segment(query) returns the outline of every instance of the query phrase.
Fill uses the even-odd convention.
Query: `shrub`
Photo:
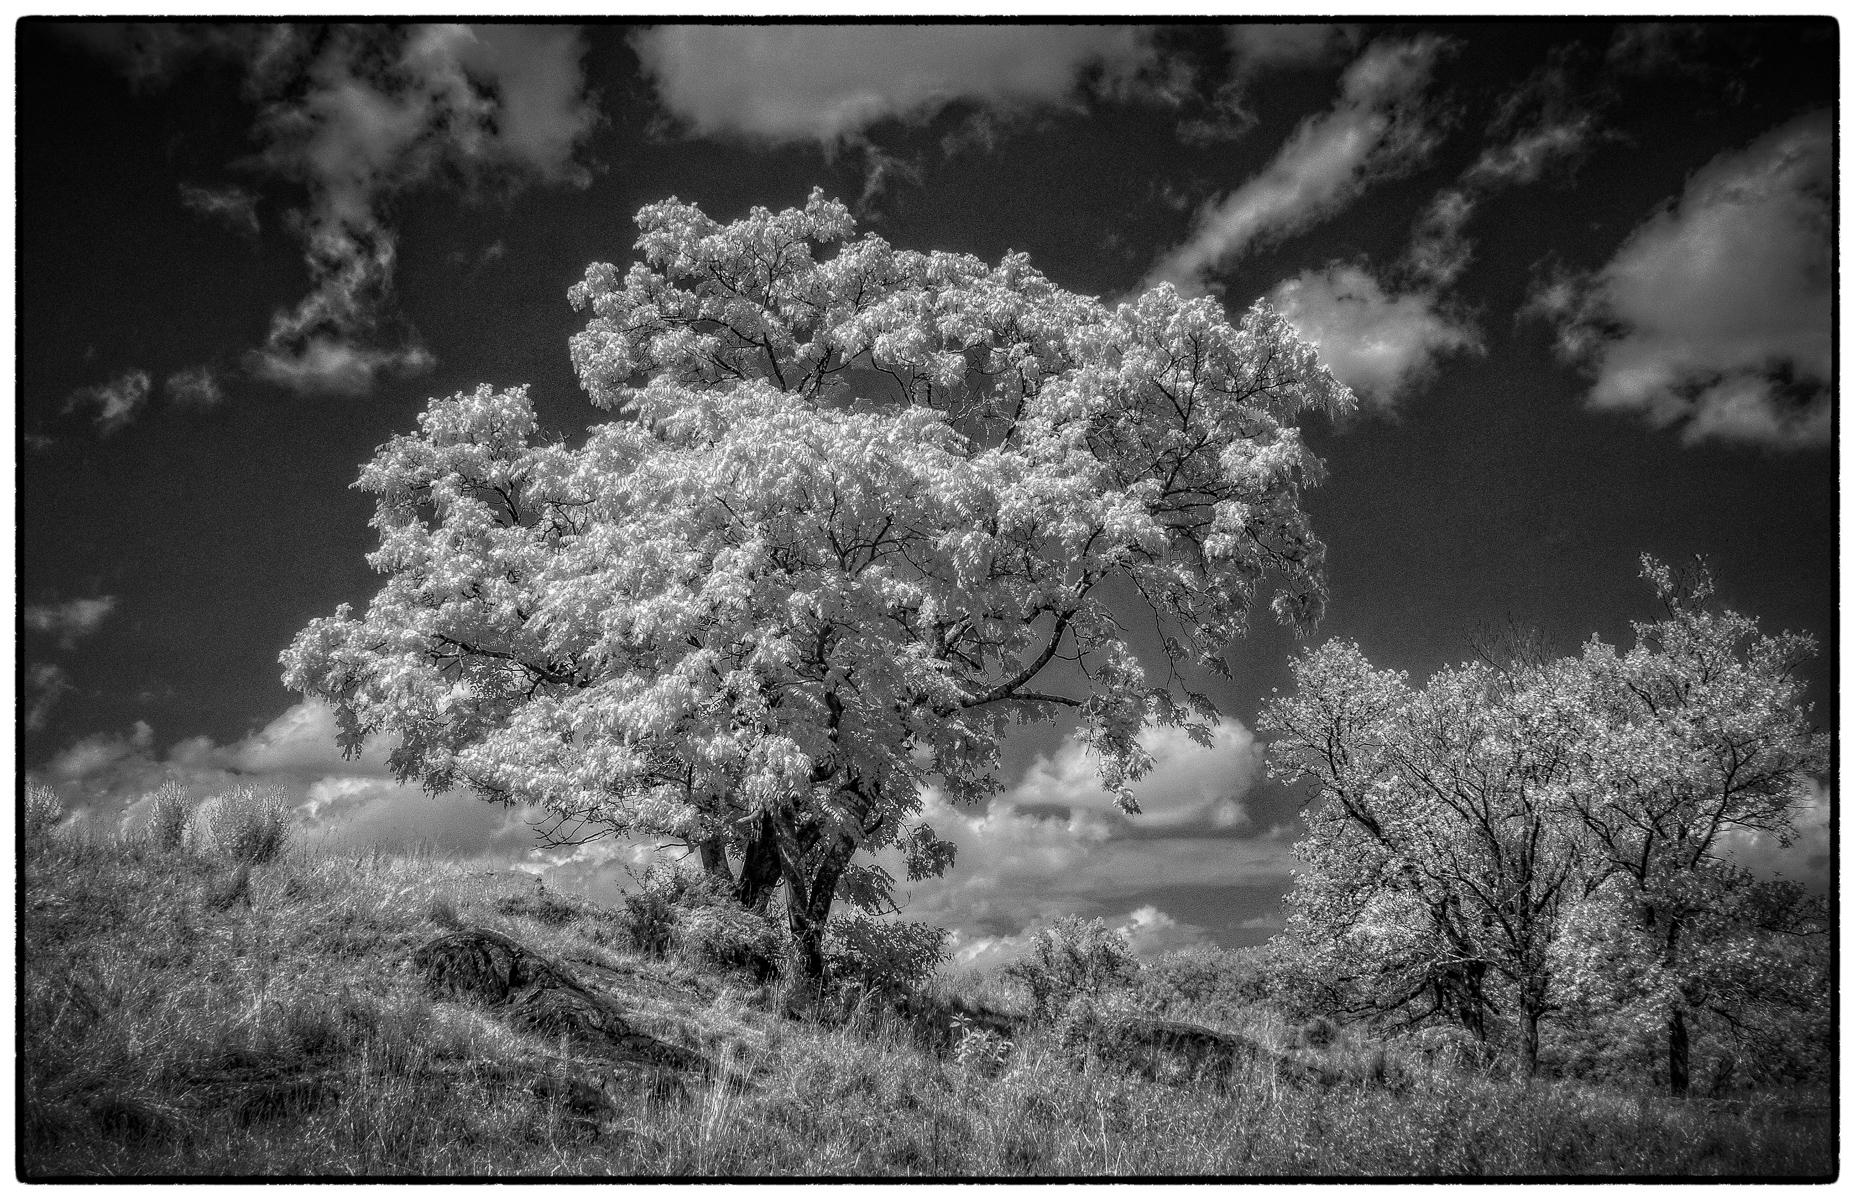
[[[625,941],[637,952],[658,957],[666,957],[677,944],[677,930],[682,911],[715,906],[731,902],[719,881],[710,876],[660,864],[653,864],[638,881],[638,889],[624,895],[620,920]]]
[[[1160,1016],[1193,1015],[1229,1020],[1247,1009],[1269,1002],[1270,986],[1265,966],[1254,950],[1227,950],[1202,944],[1171,951],[1142,966],[1136,982],[1142,1006]]]
[[[924,986],[947,957],[948,931],[920,922],[884,921],[861,915],[833,918],[827,925],[825,941],[828,974],[834,981],[893,996],[910,995]]]
[[[553,894],[538,890],[531,896],[505,896],[495,902],[495,909],[503,915],[526,917],[552,927],[560,927],[569,924],[580,916],[582,910],[572,903]]]
[[[160,850],[172,851],[179,848],[184,840],[187,826],[193,814],[193,809],[184,789],[177,781],[169,780],[152,794],[146,831],[150,843]]]
[[[460,929],[464,927],[464,923],[458,912],[454,902],[449,896],[435,895],[428,900],[425,912],[425,916],[428,921],[445,929]]]
[[[677,909],[672,942],[679,953],[693,963],[725,969],[738,969],[750,972],[756,980],[764,981],[777,973],[784,941],[778,924],[765,914],[748,910],[728,901]]]
[[[273,860],[282,853],[291,829],[290,810],[281,787],[261,792],[247,784],[202,802],[188,828],[194,846],[237,862],[257,865]]]
[[[1332,1045],[1338,1033],[1338,1028],[1330,1018],[1318,1014],[1306,1022],[1299,1031],[1297,1040],[1302,1045],[1317,1049],[1323,1049]]]
[[[54,789],[40,784],[27,783],[23,808],[25,835],[29,840],[42,838],[52,830],[65,815],[62,799]]]
[[[1069,915],[1035,933],[1029,958],[1006,966],[1004,975],[1024,985],[1030,994],[1032,1019],[1047,1020],[1079,997],[1096,997],[1131,984],[1140,968],[1122,934],[1109,930],[1099,918],[1088,922]]]

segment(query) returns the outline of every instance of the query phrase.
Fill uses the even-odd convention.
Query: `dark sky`
[[[1589,22],[1237,27],[482,27],[472,30],[19,25],[17,38],[19,759],[76,803],[110,816],[167,774],[207,789],[237,774],[285,783],[322,835],[423,837],[459,852],[524,857],[525,829],[462,798],[419,798],[334,755],[325,720],[280,687],[277,653],[309,619],[371,596],[369,505],[348,487],[362,462],[438,394],[527,382],[546,423],[577,431],[598,417],[573,379],[565,344],[581,323],[565,296],[590,261],[629,262],[637,208],[673,194],[722,219],[801,203],[814,184],[854,205],[862,227],[908,249],[1025,253],[1059,285],[1115,301],[1161,278],[1241,307],[1270,296],[1366,402],[1357,420],[1307,431],[1332,475],[1307,501],[1328,547],[1333,604],[1317,637],[1354,638],[1375,662],[1421,675],[1467,656],[1471,633],[1509,619],[1540,627],[1567,653],[1592,634],[1627,644],[1629,619],[1651,616],[1637,556],[1710,556],[1728,603],[1825,643],[1809,678],[1821,722],[1836,722],[1837,493],[1830,406],[1835,25],[1820,21],[1635,25]],[[1164,743],[1146,824],[1107,813],[1074,744],[1052,729],[1012,747],[1003,797],[983,813],[951,814],[963,854],[953,879],[917,890],[917,913],[960,929],[968,954],[992,953],[1034,919],[1073,910],[1122,922],[1146,949],[1208,936],[1232,945],[1268,935],[1285,881],[1296,799],[1259,778],[1249,729],[1297,643],[1259,614],[1255,636],[1235,647],[1217,751]],[[565,883],[607,890],[625,853],[542,863]]]

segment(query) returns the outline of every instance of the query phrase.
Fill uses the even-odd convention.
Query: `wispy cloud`
[[[106,383],[74,391],[64,402],[61,410],[69,415],[88,409],[93,410],[93,420],[100,436],[109,436],[130,424],[146,404],[150,393],[151,381],[147,371],[131,370]]]
[[[23,611],[23,621],[27,630],[35,633],[53,635],[66,647],[95,632],[114,610],[118,599],[110,594],[28,606]]]
[[[1465,182],[1480,188],[1529,184],[1537,181],[1550,164],[1575,156],[1589,144],[1596,130],[1596,117],[1589,113],[1581,113],[1569,118],[1545,121],[1524,131],[1509,142],[1488,148],[1465,173]]]
[[[1618,26],[1606,53],[1607,63],[1617,70],[1640,74],[1652,74],[1670,70],[1694,70],[1707,39],[1707,28],[1699,23],[1660,21],[1629,23]]]
[[[1833,256],[1831,202],[1835,184],[1832,115],[1822,111],[1795,119],[1740,150],[1721,154],[1692,176],[1679,200],[1639,226],[1604,266],[1588,273],[1561,274],[1536,289],[1530,308],[1556,325],[1560,355],[1593,378],[1587,403],[1595,409],[1634,413],[1656,428],[1679,427],[1685,442],[1717,441],[1789,449],[1826,446],[1831,438]]]
[[[181,370],[168,376],[164,384],[164,392],[169,402],[185,408],[206,409],[216,407],[224,401],[225,395],[218,376],[212,367],[202,365]]]
[[[1510,139],[1487,147],[1452,186],[1439,192],[1420,215],[1402,265],[1405,271],[1431,290],[1452,285],[1473,259],[1473,243],[1466,235],[1467,224],[1483,200],[1499,190],[1537,183],[1553,165],[1576,159],[1598,133],[1598,119],[1590,112],[1569,117],[1545,120],[1523,130]]]
[[[1154,60],[1147,32],[1127,25],[1019,26],[1004,25],[852,26],[665,25],[635,35],[634,47],[666,110],[695,137],[735,137],[766,143],[809,141],[830,144],[848,139],[884,120],[924,121],[954,103],[967,102],[1006,112],[1065,103],[1075,95],[1084,70],[1097,67],[1107,87],[1131,79]]]
[[[1270,69],[1314,66],[1334,60],[1358,42],[1358,31],[1355,26],[1314,22],[1299,23],[1256,23],[1236,24],[1226,27],[1226,39],[1240,73]]]
[[[1381,408],[1390,408],[1402,394],[1430,377],[1441,359],[1453,353],[1477,353],[1483,348],[1472,323],[1449,312],[1436,290],[1419,288],[1400,293],[1389,292],[1362,266],[1335,263],[1322,270],[1305,272],[1276,286],[1268,298],[1302,337],[1317,347],[1322,360],[1340,381]]]
[[[200,215],[222,222],[237,232],[256,238],[260,231],[260,224],[256,209],[257,195],[239,186],[228,186],[217,189],[183,183],[179,186],[182,206]]]
[[[1495,191],[1537,183],[1555,166],[1575,159],[1600,132],[1597,114],[1577,103],[1574,73],[1566,55],[1559,55],[1505,96],[1490,131],[1495,137],[1451,185],[1437,193],[1419,215],[1407,251],[1380,276],[1362,263],[1333,263],[1280,283],[1269,298],[1306,339],[1314,343],[1335,375],[1380,409],[1390,409],[1404,395],[1432,378],[1444,357],[1485,350],[1476,324],[1451,297],[1451,288],[1473,260],[1474,245],[1466,230],[1479,205]]]
[[[1303,230],[1339,211],[1374,181],[1415,168],[1435,139],[1434,118],[1421,100],[1434,66],[1448,47],[1440,38],[1426,37],[1407,41],[1375,43],[1348,68],[1341,82],[1341,96],[1330,111],[1304,122],[1264,170],[1203,213],[1190,240],[1166,254],[1149,274],[1148,283],[1169,282],[1186,292],[1202,292],[1207,274],[1234,261],[1256,243]]]
[[[248,95],[260,104],[258,165],[272,175],[302,183],[309,201],[286,219],[303,240],[311,290],[297,305],[274,314],[267,337],[246,359],[252,375],[299,392],[365,393],[381,375],[417,373],[432,366],[432,357],[397,313],[392,299],[398,236],[382,214],[389,198],[428,181],[442,166],[457,170],[473,188],[513,188],[529,181],[581,184],[590,177],[576,154],[598,118],[586,93],[581,33],[568,26],[341,26],[322,32],[303,26],[80,26],[77,36],[114,56],[143,87],[158,88],[190,57],[215,54],[241,65]],[[182,191],[187,206],[229,219],[256,218],[238,194],[194,188]]]
[[[23,672],[26,691],[24,725],[28,731],[42,730],[48,722],[51,712],[65,693],[74,690],[74,685],[68,672],[58,665],[49,663],[33,663]]]

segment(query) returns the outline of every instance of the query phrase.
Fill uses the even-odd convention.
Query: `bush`
[[[1251,1008],[1268,1003],[1271,997],[1265,964],[1254,950],[1226,950],[1212,946],[1192,946],[1166,953],[1141,967],[1136,984],[1143,1007],[1160,1016],[1195,1016],[1228,1020]]]
[[[1338,1034],[1338,1028],[1332,1020],[1325,1016],[1317,1015],[1305,1023],[1298,1032],[1296,1040],[1301,1045],[1317,1049],[1324,1049],[1332,1045]]]
[[[544,925],[557,928],[570,924],[581,915],[581,908],[567,900],[539,889],[531,896],[504,896],[495,902],[496,911],[503,915],[530,918]]]
[[[150,843],[159,849],[169,851],[177,849],[182,845],[188,824],[193,814],[193,808],[184,789],[177,781],[170,780],[150,796],[150,808],[146,830]]]
[[[1077,998],[1098,997],[1131,984],[1140,968],[1122,935],[1108,929],[1100,919],[1085,922],[1076,916],[1068,916],[1034,934],[1030,958],[1005,967],[1004,975],[1024,985],[1030,994],[1032,1019],[1049,1020]]]
[[[720,881],[711,876],[661,864],[653,864],[639,880],[637,889],[624,895],[620,919],[624,941],[636,952],[658,957],[666,957],[678,945],[678,927],[684,911],[733,903]]]
[[[731,901],[677,909],[673,940],[677,952],[692,963],[725,969],[738,969],[750,972],[757,981],[769,980],[777,973],[784,941],[778,924],[769,916],[743,908]]]
[[[828,975],[834,982],[896,997],[911,995],[926,984],[947,956],[948,931],[920,922],[884,921],[861,915],[833,918],[827,925],[824,945]]]
[[[257,865],[273,860],[282,853],[291,830],[291,814],[282,787],[274,788],[261,793],[254,787],[243,785],[202,802],[187,829],[193,847],[222,856],[234,862]]]

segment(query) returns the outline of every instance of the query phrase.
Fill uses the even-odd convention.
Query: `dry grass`
[[[526,876],[413,856],[317,854],[298,848],[256,865],[68,827],[25,850],[20,1168],[27,1177],[267,1174],[295,1176],[872,1176],[1821,1175],[1834,1169],[1834,1137],[1826,1119],[1794,1119],[1771,1110],[1732,1113],[1562,1084],[1523,1088],[1450,1065],[1397,1056],[1341,1030],[1323,1047],[1266,1012],[1245,1013],[1230,1029],[1345,1082],[1289,1084],[1264,1067],[1244,1070],[1225,1086],[1168,1086],[1113,1071],[1037,1033],[1010,1042],[969,1029],[945,1055],[928,1052],[915,1025],[868,1007],[834,1028],[776,1017],[775,988],[622,949],[620,913],[546,891]],[[515,1032],[480,1009],[426,998],[409,970],[409,952],[446,928],[489,926],[567,964],[587,983],[620,991],[636,1025],[724,1060],[686,1095],[625,1094],[591,1110],[554,1081],[583,1065],[561,1046]],[[965,995],[996,984],[942,985]]]

